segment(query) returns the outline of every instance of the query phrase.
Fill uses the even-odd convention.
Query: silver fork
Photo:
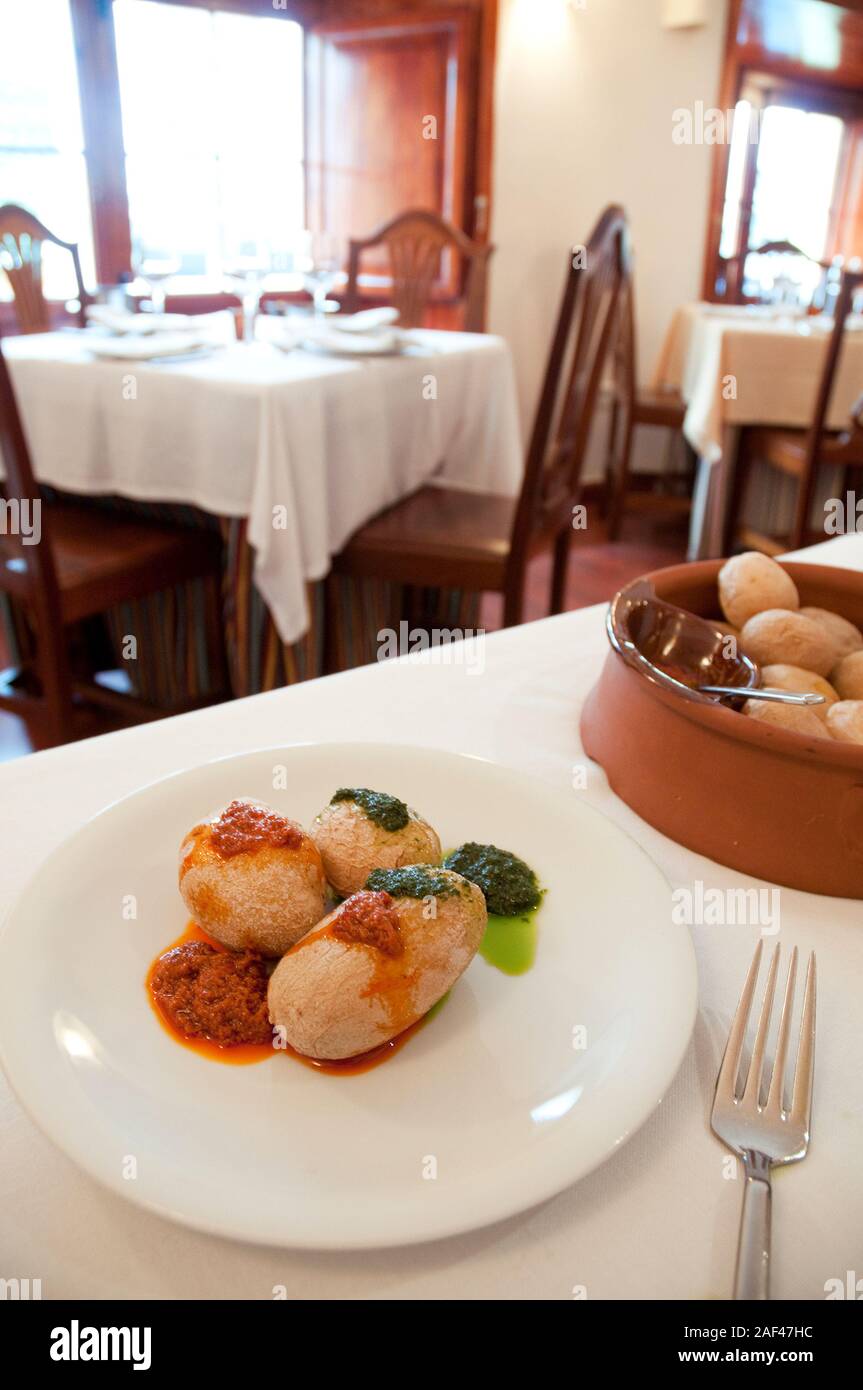
[[[738,1094],[737,1079],[762,953],[762,945],[759,941],[742,990],[717,1081],[711,1120],[713,1132],[742,1159],[746,1181],[741,1219],[734,1292],[736,1300],[766,1300],[769,1296],[771,1200],[770,1168],[804,1159],[808,1149],[812,1098],[815,1032],[816,969],[814,952],[809,956],[799,1041],[789,1110],[784,1107],[784,1083],[789,1046],[798,954],[796,946],[792,951],[767,1098],[762,1104],[762,1079],[766,1041],[772,1012],[780,952],[779,944],[774,947],[747,1076],[742,1094]]]

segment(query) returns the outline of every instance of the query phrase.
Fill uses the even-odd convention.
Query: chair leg
[[[568,527],[556,537],[553,549],[553,561],[550,591],[550,606],[549,611],[552,616],[562,613],[565,609],[566,589],[569,556],[572,539],[572,528]]]
[[[625,424],[622,444],[616,470],[614,466],[614,458],[610,460],[611,470],[610,476],[611,482],[607,515],[607,534],[610,541],[615,541],[618,537],[629,479],[632,444],[634,426],[631,412],[629,410]]]
[[[342,667],[339,639],[340,610],[338,594],[338,578],[331,570],[323,579],[324,591],[324,609],[323,674],[328,675],[339,671]]]
[[[227,699],[231,697],[232,687],[226,641],[226,635],[222,601],[222,588],[221,575],[212,575],[204,580],[204,595],[209,655],[212,662],[212,671],[213,677],[211,694],[217,694]]]
[[[614,478],[615,441],[616,441],[620,407],[618,399],[615,397],[612,402],[609,418],[609,428],[605,459],[604,482],[602,502],[602,515],[607,518],[610,512]]]
[[[57,614],[37,597],[32,613],[35,636],[35,665],[40,685],[44,713],[40,715],[39,743],[41,747],[52,747],[71,741],[75,736],[73,721],[73,698],[68,666],[67,633],[62,628]]]
[[[799,483],[793,524],[788,539],[788,549],[795,550],[802,548],[806,545],[809,532],[809,521],[818,473],[817,461],[805,469]]]
[[[525,577],[523,571],[519,571],[516,575],[508,576],[504,594],[504,606],[503,623],[504,627],[519,626],[523,620],[523,605],[524,583]]]
[[[736,456],[733,466],[732,479],[723,528],[723,554],[729,556],[732,552],[741,517],[753,461],[748,431],[743,429],[740,435]]]

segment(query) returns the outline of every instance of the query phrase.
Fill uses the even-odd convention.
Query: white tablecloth
[[[0,1276],[42,1278],[44,1297],[271,1298],[274,1285],[284,1284],[290,1298],[569,1299],[576,1284],[586,1286],[588,1298],[722,1298],[731,1288],[742,1184],[725,1176],[726,1152],[709,1131],[708,1117],[718,1063],[756,936],[756,927],[695,927],[701,1003],[691,1047],[662,1104],[637,1135],[597,1172],[539,1208],[475,1234],[397,1251],[316,1254],[263,1250],[193,1233],[146,1214],[96,1186],[40,1135],[0,1080]],[[477,753],[572,787],[574,767],[587,766],[587,789],[575,791],[631,832],[677,886],[734,887],[752,882],[679,847],[645,825],[609,792],[603,773],[585,760],[578,733],[579,710],[608,650],[599,606],[491,636],[484,675],[470,675],[466,666],[399,662],[371,667],[19,760],[0,768],[0,828],[4,863],[0,907],[3,911],[51,848],[106,803],[185,765],[287,740],[391,739]],[[859,1019],[863,994],[863,903],[814,897],[784,889],[781,898],[781,940],[819,953],[819,1008],[813,1138],[807,1161],[776,1174],[773,1291],[776,1298],[821,1299],[827,1279],[863,1274],[863,1049]],[[806,553],[805,558],[863,569],[863,537],[850,536]]]
[[[248,518],[248,539],[255,549],[255,579],[285,643],[297,640],[308,627],[305,581],[321,579],[347,538],[376,512],[414,490],[433,475],[450,485],[512,495],[518,490],[522,470],[513,369],[508,346],[495,336],[426,331],[414,334],[420,345],[401,357],[345,359],[300,350],[284,353],[269,342],[233,343],[207,357],[158,364],[99,360],[88,350],[86,334],[68,331],[3,340],[39,480],[69,491],[93,494],[115,493],[138,500],[188,503],[218,515]]]
[[[713,463],[723,454],[723,432],[727,425],[756,424],[806,428],[811,422],[817,388],[833,322],[817,317],[789,318],[763,307],[730,307],[697,303],[684,306],[674,314],[656,370],[654,385],[679,389],[688,405],[683,432],[698,454]],[[848,423],[852,407],[863,391],[863,336],[858,319],[849,320],[828,417],[828,428],[839,428]]]
[[[688,406],[682,431],[700,458],[687,548],[690,560],[722,554],[723,528],[738,427],[745,425],[770,425],[802,429],[810,425],[832,322],[817,317],[790,318],[767,306],[725,306],[696,303],[682,306],[673,317],[654,374],[655,387],[679,389]],[[848,423],[853,406],[863,391],[863,335],[860,318],[849,319],[827,420],[828,428],[840,428]],[[781,532],[793,515],[792,484],[757,496],[757,478],[751,504],[769,528]],[[831,495],[829,480],[824,481],[824,496]]]

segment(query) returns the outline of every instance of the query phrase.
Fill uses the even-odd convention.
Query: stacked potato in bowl
[[[814,692],[824,696],[824,704],[817,706],[791,706],[748,699],[744,707],[745,716],[811,736],[824,737],[850,743],[863,743],[863,633],[846,618],[824,609],[801,606],[796,584],[780,564],[759,552],[746,552],[727,561],[718,576],[720,606],[728,624],[726,631],[738,641],[740,650],[760,666],[763,686],[798,692]]]

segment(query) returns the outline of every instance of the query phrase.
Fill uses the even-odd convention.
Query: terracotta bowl
[[[755,721],[719,704],[687,699],[642,677],[610,649],[599,680],[587,699],[581,718],[581,735],[586,753],[603,767],[613,790],[646,821],[687,848],[749,875],[808,892],[863,899],[863,747],[800,735]],[[863,629],[863,573],[791,562],[783,565],[798,587],[802,604],[836,611]],[[711,560],[666,568],[645,576],[660,597],[707,618],[720,618],[716,580],[723,561]]]

